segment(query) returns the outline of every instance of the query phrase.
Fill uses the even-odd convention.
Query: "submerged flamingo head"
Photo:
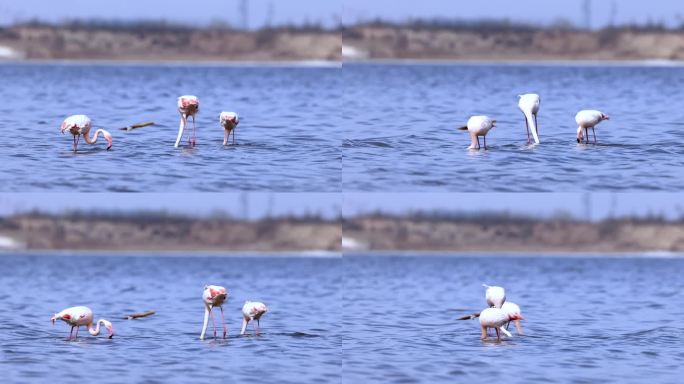
[[[109,321],[105,320],[101,320],[106,329],[108,330],[110,339],[114,336],[114,332],[112,324]]]
[[[113,144],[113,142],[112,135],[108,132],[103,130],[103,136],[107,142],[108,143],[107,150],[110,150]]]

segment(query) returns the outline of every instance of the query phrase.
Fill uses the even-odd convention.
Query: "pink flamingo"
[[[193,127],[192,136],[189,137],[188,144],[192,146],[196,145],[196,137],[195,116],[199,109],[199,99],[195,96],[189,95],[185,95],[178,98],[177,104],[181,117],[179,132],[175,145],[177,149],[182,138],[187,121],[188,116],[191,116],[193,121]]]
[[[107,149],[108,151],[112,146],[112,137],[110,133],[103,129],[97,129],[92,137],[88,136],[89,132],[92,127],[91,119],[85,115],[72,115],[65,119],[61,125],[60,133],[64,134],[68,130],[73,136],[73,151],[76,152],[79,140],[82,134],[87,144],[94,144],[97,142],[98,136],[101,132],[108,144]]]
[[[98,335],[100,331],[100,324],[104,325],[109,332],[109,338],[112,338],[114,334],[112,323],[104,319],[99,319],[97,322],[97,327],[93,329],[93,313],[90,308],[83,306],[78,306],[65,309],[58,313],[54,314],[51,320],[54,326],[55,320],[62,320],[71,326],[71,330],[67,340],[71,339],[74,328],[76,328],[76,334],[73,339],[76,340],[80,326],[86,326],[90,334],[94,336]]]
[[[243,317],[243,324],[242,326],[241,335],[245,334],[247,325],[250,320],[254,320],[253,324],[254,330],[256,335],[259,335],[260,331],[259,323],[260,317],[268,311],[266,305],[260,302],[254,302],[246,301],[242,309]]]
[[[233,136],[233,144],[235,144],[235,129],[239,123],[239,119],[238,115],[234,112],[222,112],[220,115],[220,123],[224,129],[224,140],[223,145],[226,146],[232,130]]]
[[[205,337],[209,317],[211,317],[214,330],[214,336],[216,339],[216,328],[214,318],[211,314],[212,309],[215,307],[219,307],[221,311],[221,317],[223,328],[223,337],[225,338],[227,334],[226,325],[224,317],[222,305],[224,304],[228,296],[228,293],[225,287],[214,285],[209,285],[204,287],[203,300],[205,304],[205,313],[202,331],[200,337],[202,341]]]

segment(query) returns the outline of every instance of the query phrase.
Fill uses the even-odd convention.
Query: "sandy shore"
[[[592,31],[574,29],[491,26],[452,26],[427,25],[421,26],[371,23],[347,27],[342,31],[344,60],[391,59],[470,60],[479,61],[541,61],[576,60],[621,61],[660,60],[673,61],[684,60],[684,31],[628,28],[621,28]]]

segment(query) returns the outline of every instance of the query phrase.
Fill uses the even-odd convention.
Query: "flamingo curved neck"
[[[97,129],[91,138],[88,135],[89,132],[84,132],[83,136],[87,144],[94,144],[97,142],[98,136],[101,132],[102,133],[104,138],[104,131],[101,129]]]
[[[187,115],[185,114],[181,114],[181,118],[178,135],[174,147],[178,147],[183,136],[183,134],[186,124]]]
[[[93,328],[93,323],[90,323],[88,326],[88,332],[93,336],[97,336],[98,334],[99,336],[101,323],[104,323],[104,321],[105,320],[101,319],[97,321],[97,325],[96,328]]]
[[[532,113],[526,112],[525,113],[525,117],[528,123],[528,125],[532,133],[535,143],[538,144],[540,143],[538,135],[537,128],[536,120],[533,115]]]

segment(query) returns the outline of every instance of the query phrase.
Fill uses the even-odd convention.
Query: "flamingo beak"
[[[52,318],[51,316],[51,321],[54,326],[56,320],[56,316],[55,314]]]

